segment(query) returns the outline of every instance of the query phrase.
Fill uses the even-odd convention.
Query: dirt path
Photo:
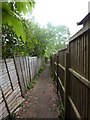
[[[23,102],[23,106],[22,107],[18,113],[17,118],[58,118],[58,108],[59,102],[58,97],[56,93],[56,89],[54,84],[51,78],[50,77],[50,70],[49,65],[47,65],[45,70],[42,73],[34,86],[34,88],[32,90],[28,91],[27,95],[25,95],[29,98]]]

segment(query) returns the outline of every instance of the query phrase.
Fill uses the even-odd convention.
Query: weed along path
[[[58,118],[58,110],[59,102],[58,97],[56,93],[56,88],[53,81],[50,76],[50,70],[49,65],[47,65],[44,71],[43,71],[38,79],[37,81],[36,79],[36,84],[34,84],[34,87],[30,90],[28,91],[26,95],[26,99],[21,106],[21,107],[17,114],[17,118]]]

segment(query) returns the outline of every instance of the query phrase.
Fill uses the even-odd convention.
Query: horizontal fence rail
[[[51,56],[51,64],[54,74],[54,79],[56,80],[57,90],[58,95],[61,96],[62,101],[65,108],[65,118],[68,119],[86,119],[90,120],[90,28],[86,29],[84,28],[78,32],[74,37],[72,37],[70,42],[69,43],[68,47],[62,50],[58,51],[58,53],[54,55]]]
[[[4,118],[8,115],[9,115],[23,102],[25,95],[25,94],[27,90],[28,83],[31,82],[31,81],[38,72],[41,67],[44,63],[44,59],[39,58],[35,57],[30,57],[26,56],[28,57],[15,57],[10,59],[6,59],[4,60],[0,59],[0,119]]]

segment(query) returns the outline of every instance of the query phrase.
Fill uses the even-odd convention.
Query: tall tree
[[[70,33],[69,28],[67,28],[67,27],[62,25],[54,26],[52,24],[48,23],[47,26],[48,41],[48,46],[47,44],[45,56],[49,57],[51,54],[56,52],[60,49],[66,47],[66,45],[69,41]]]

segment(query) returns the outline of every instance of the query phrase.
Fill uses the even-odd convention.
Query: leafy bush
[[[33,88],[33,84],[34,83],[30,82],[27,87],[29,90]]]

